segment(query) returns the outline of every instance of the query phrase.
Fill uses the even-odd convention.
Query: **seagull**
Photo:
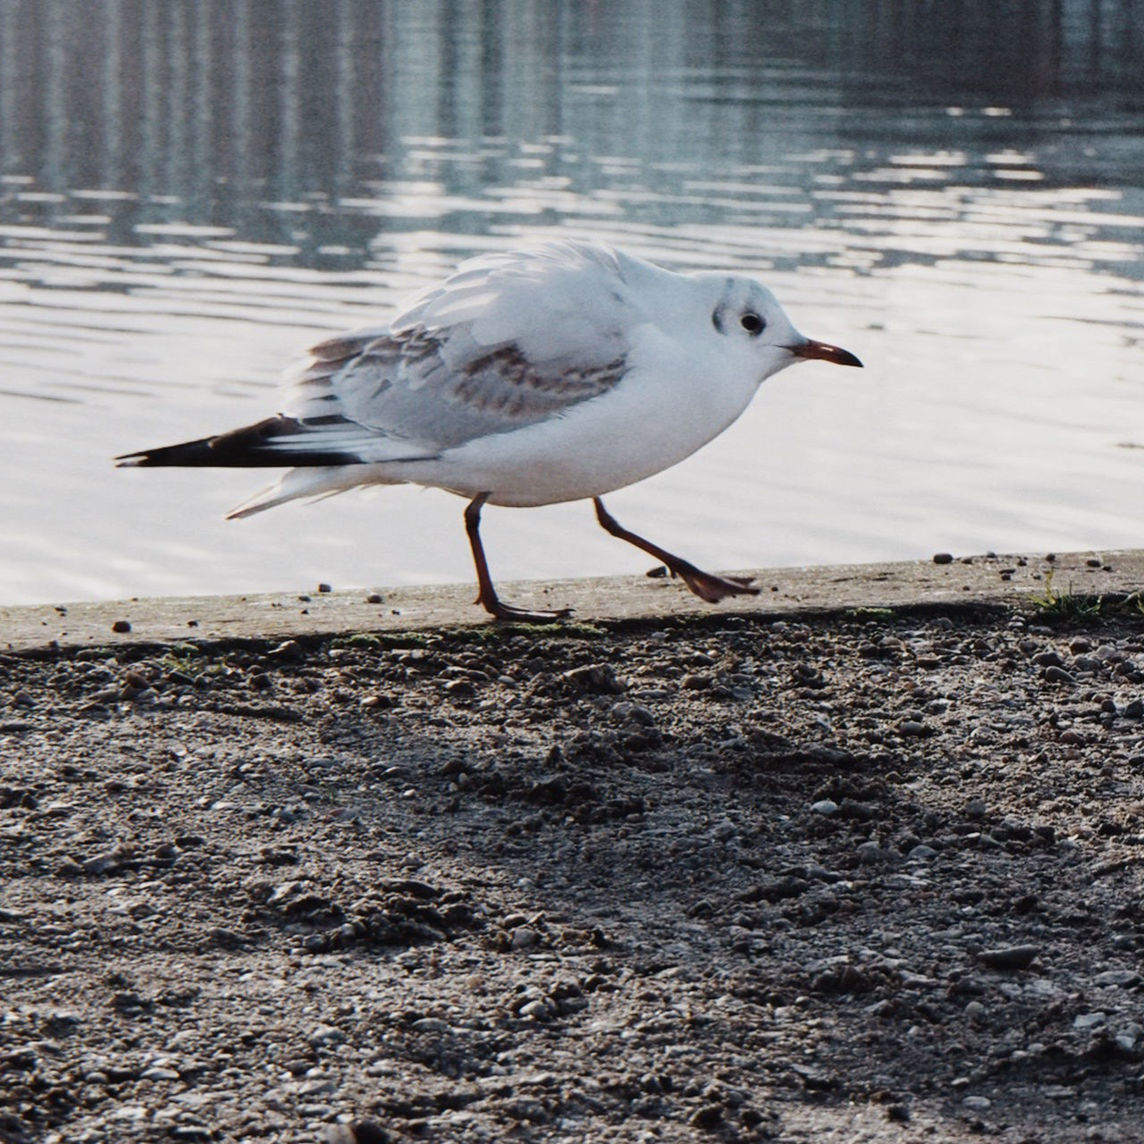
[[[463,262],[441,284],[423,291],[385,326],[355,330],[318,343],[290,379],[281,413],[245,427],[188,442],[134,452],[115,459],[123,466],[289,467],[280,480],[234,509],[227,518],[243,518],[297,498],[326,496],[360,486],[410,483],[443,489],[469,500],[463,516],[477,575],[479,604],[498,621],[545,622],[567,617],[571,610],[541,611],[513,606],[497,596],[479,534],[481,511],[486,504],[521,508],[590,498],[604,530],[651,555],[707,603],[757,591],[748,579],[709,574],[621,526],[608,512],[601,497],[677,464],[721,433],[742,414],[765,378],[806,359],[861,367],[853,353],[799,334],[769,289],[753,278],[718,272],[674,273],[607,245],[561,239],[517,251],[483,255]]]

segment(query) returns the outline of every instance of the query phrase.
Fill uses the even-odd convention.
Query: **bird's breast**
[[[440,484],[467,495],[488,492],[492,504],[527,506],[590,498],[635,483],[679,463],[728,427],[746,407],[757,386],[748,382],[738,385],[719,385],[719,379],[687,371],[685,361],[634,367],[614,389],[538,424],[477,439],[449,452],[441,460],[451,476]]]

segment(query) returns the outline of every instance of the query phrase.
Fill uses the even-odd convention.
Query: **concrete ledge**
[[[1047,572],[1053,571],[1053,591],[1089,595],[1137,592],[1144,588],[1144,550],[1061,554],[1051,561],[1044,556],[982,555],[941,564],[930,561],[757,570],[754,575],[761,594],[708,606],[671,580],[637,576],[500,584],[504,597],[515,603],[542,608],[571,606],[578,622],[639,620],[701,615],[748,615],[962,603],[1015,605],[1045,593]],[[365,589],[325,593],[141,599],[48,606],[0,607],[0,650],[27,651],[49,647],[171,642],[186,639],[272,638],[354,632],[408,631],[488,624],[488,616],[472,603],[475,587],[467,585],[404,587],[383,591],[383,603],[368,603]]]

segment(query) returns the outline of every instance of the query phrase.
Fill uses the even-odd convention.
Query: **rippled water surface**
[[[304,346],[331,330],[380,321],[393,303],[470,254],[554,233],[604,238],[677,269],[731,267],[759,273],[806,334],[849,347],[867,362],[864,373],[810,364],[773,379],[731,431],[681,466],[608,499],[621,521],[712,568],[923,557],[937,551],[1141,547],[1144,479],[1144,70],[1144,8],[1127,0],[889,5],[873,0],[395,3],[366,0],[0,0],[0,602],[360,585],[471,578],[459,499],[406,488],[286,507],[237,524],[221,515],[259,485],[257,472],[114,470],[111,455],[236,426],[274,411],[278,376]],[[504,579],[644,570],[648,560],[597,529],[588,504],[485,514],[493,571]]]

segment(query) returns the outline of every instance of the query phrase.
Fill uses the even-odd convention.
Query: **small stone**
[[[314,1028],[306,1037],[307,1042],[314,1047],[331,1045],[340,1043],[346,1040],[346,1036],[339,1028],[326,1024],[321,1024]]]
[[[971,1095],[963,1098],[962,1104],[967,1108],[976,1111],[985,1111],[992,1107],[992,1101],[987,1097],[975,1095]]]
[[[381,593],[372,592],[366,598],[366,602],[375,605],[384,603],[384,597]]]
[[[132,628],[130,622],[124,619],[120,619],[113,622],[111,626],[112,632],[119,634],[125,634],[131,632]]]
[[[530,948],[538,944],[540,940],[540,936],[536,930],[528,927],[519,927],[513,931],[510,943],[510,949],[517,950]]]
[[[452,680],[446,684],[444,690],[450,697],[455,699],[466,698],[473,698],[476,694],[476,689],[473,683],[467,679],[462,678]]]
[[[927,737],[933,733],[933,729],[923,722],[912,720],[906,720],[899,725],[899,733],[905,737]]]
[[[984,818],[987,812],[987,807],[984,801],[979,798],[973,798],[967,803],[965,813],[968,818],[973,819],[979,819]]]
[[[386,1131],[374,1122],[363,1121],[350,1124],[340,1124],[328,1126],[323,1133],[323,1144],[389,1144],[392,1138]]]
[[[426,1017],[414,1021],[410,1027],[415,1032],[440,1035],[450,1032],[450,1026],[448,1022],[440,1018]]]
[[[319,593],[324,594],[332,592],[332,586],[327,583],[318,583],[317,589]]]
[[[1105,1024],[1107,1020],[1107,1014],[1101,1011],[1096,1011],[1078,1015],[1074,1019],[1073,1024],[1073,1028],[1079,1031],[1087,1031],[1096,1028]]]
[[[839,810],[843,817],[849,819],[857,821],[869,821],[877,817],[878,811],[876,807],[850,798],[843,798]]]
[[[933,555],[932,560],[935,565],[947,565],[952,563],[954,558],[952,554],[947,552],[940,552]]]
[[[691,1126],[710,1131],[718,1129],[723,1123],[723,1112],[720,1106],[712,1104],[701,1107],[692,1115],[688,1122]]]
[[[1140,980],[1140,974],[1133,970],[1122,969],[1105,971],[1095,976],[1094,981],[1098,986],[1107,987],[1130,987],[1136,985]]]
[[[824,816],[830,816],[836,814],[840,809],[839,804],[828,798],[814,802],[810,808],[812,812]]]
[[[1053,666],[1049,666],[1044,669],[1043,677],[1046,682],[1068,685],[1076,684],[1075,677],[1069,672],[1061,667]]]
[[[978,960],[987,967],[1000,970],[1022,970],[1027,968],[1040,952],[1040,947],[1033,945],[1023,945],[1019,946],[1003,947],[984,950],[978,954]]]
[[[618,677],[610,664],[592,664],[571,669],[562,673],[562,678],[571,685],[585,692],[605,694],[619,694],[625,690],[625,685]]]
[[[907,854],[907,858],[912,861],[927,861],[931,860],[937,856],[939,852],[934,848],[924,844],[918,844],[911,848]]]
[[[163,1067],[151,1067],[144,1071],[140,1075],[141,1079],[150,1080],[155,1080],[176,1081],[180,1079],[180,1074],[176,1071],[172,1069]]]
[[[1123,710],[1123,716],[1128,719],[1139,720],[1144,719],[1144,699],[1138,697],[1131,700],[1126,704]]]
[[[857,855],[860,862],[867,865],[874,865],[892,862],[898,859],[898,855],[892,851],[884,849],[876,842],[871,840],[860,844],[857,848]]]
[[[979,1021],[983,1019],[987,1012],[986,1007],[980,1001],[972,1000],[966,1005],[965,1010],[966,1015],[971,1019],[975,1021]]]
[[[120,861],[117,855],[109,852],[85,859],[82,863],[83,872],[91,876],[98,876],[112,871],[119,867]]]

